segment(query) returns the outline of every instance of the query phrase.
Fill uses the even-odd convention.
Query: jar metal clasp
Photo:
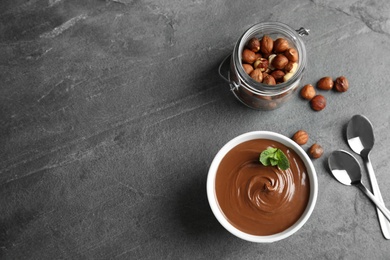
[[[234,81],[230,81],[230,72],[231,71],[227,70],[227,76],[223,75],[222,72],[222,68],[230,57],[231,57],[231,54],[226,57],[225,57],[219,66],[218,70],[220,77],[226,81],[229,84],[231,92],[232,91],[237,90],[240,86],[240,84],[239,84]]]
[[[307,29],[303,27],[302,27],[299,29],[295,31],[301,36],[305,36],[309,35],[310,29]]]

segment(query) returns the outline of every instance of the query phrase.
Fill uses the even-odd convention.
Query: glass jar
[[[278,22],[262,22],[254,25],[247,30],[238,40],[230,57],[230,66],[227,80],[221,73],[221,66],[226,60],[222,62],[219,70],[221,76],[229,83],[232,92],[239,101],[251,108],[263,110],[272,110],[278,108],[288,101],[297,88],[302,78],[305,68],[307,64],[306,49],[301,38],[302,35],[307,35],[309,30],[302,28],[297,31],[282,23]],[[269,35],[274,41],[278,38],[284,38],[289,42],[289,46],[295,48],[298,52],[299,57],[297,70],[292,77],[285,82],[279,83],[275,85],[269,85],[258,82],[251,78],[243,69],[241,55],[248,41],[255,36],[260,39],[265,35]]]

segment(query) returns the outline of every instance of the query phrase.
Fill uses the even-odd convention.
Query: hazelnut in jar
[[[256,24],[251,27],[240,37],[235,46],[231,56],[230,65],[229,81],[233,93],[239,101],[251,108],[265,110],[272,110],[280,107],[288,101],[299,85],[304,71],[307,64],[306,49],[300,35],[293,29],[283,23],[275,22],[265,22]]]

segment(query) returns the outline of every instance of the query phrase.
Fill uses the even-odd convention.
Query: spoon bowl
[[[365,116],[361,115],[356,115],[352,117],[347,126],[347,137],[348,143],[351,148],[354,152],[363,156],[367,156],[373,148],[375,140],[373,132],[373,127],[371,123]]]
[[[329,167],[334,177],[341,183],[345,185],[351,185],[361,182],[361,170],[359,162],[348,152],[339,150],[340,151],[335,151],[329,156],[328,161]]]

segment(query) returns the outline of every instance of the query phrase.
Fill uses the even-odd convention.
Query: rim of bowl
[[[252,242],[263,243],[269,243],[278,241],[287,238],[296,232],[306,223],[313,211],[316,203],[318,191],[318,181],[316,172],[313,163],[305,151],[291,139],[279,133],[268,131],[252,131],[240,135],[232,139],[223,146],[218,152],[211,163],[208,174],[206,187],[209,204],[214,215],[222,226],[228,231],[239,238]],[[234,147],[243,142],[254,139],[269,139],[279,142],[295,151],[300,156],[306,167],[310,182],[310,195],[307,207],[297,222],[287,229],[279,233],[265,236],[251,235],[240,230],[233,226],[225,217],[219,206],[216,196],[215,189],[215,179],[218,167],[221,161],[228,152]]]

